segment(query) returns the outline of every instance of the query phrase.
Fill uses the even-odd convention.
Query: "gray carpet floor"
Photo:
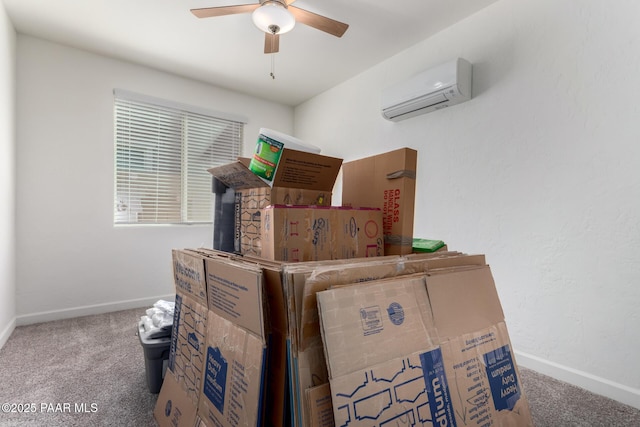
[[[0,351],[0,404],[9,403],[16,412],[5,412],[5,405],[0,413],[0,426],[70,427],[75,426],[118,426],[135,427],[156,426],[152,414],[158,395],[150,393],[146,383],[144,353],[139,340],[135,333],[138,320],[146,312],[144,308],[18,327]],[[521,368],[522,383],[531,407],[535,425],[539,427],[602,427],[615,427],[640,426],[640,411],[636,409],[597,395],[526,369]]]

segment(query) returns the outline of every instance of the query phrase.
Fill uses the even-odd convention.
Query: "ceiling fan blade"
[[[251,12],[260,7],[260,3],[255,4],[249,4],[230,6],[214,7],[194,9],[191,9],[191,11],[196,17],[201,18],[213,17],[220,16],[236,14],[247,13]]]
[[[275,34],[265,33],[265,37],[264,52],[266,54],[275,53],[279,52],[279,34]]]
[[[343,23],[294,6],[288,6],[288,10],[294,15],[296,21],[333,35],[340,38],[346,31],[348,27],[348,24]]]

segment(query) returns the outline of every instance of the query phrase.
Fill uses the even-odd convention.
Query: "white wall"
[[[502,301],[510,334],[520,363],[640,408],[640,336],[640,264],[636,259],[640,244],[640,79],[640,28],[637,24],[640,3],[630,0],[616,2],[615,8],[602,1],[540,0],[536,1],[504,0],[352,79],[295,108],[295,136],[322,147],[325,154],[341,156],[349,160],[407,145],[418,150],[419,164],[416,207],[415,236],[445,240],[452,250],[487,254]],[[383,120],[379,113],[379,97],[381,89],[428,67],[459,56],[474,63],[474,98],[470,102],[394,124]]]
[[[113,87],[219,111],[243,115],[249,119],[245,132],[245,154],[253,150],[259,127],[264,126],[292,132],[293,108],[264,101],[150,69],[66,47],[28,36],[17,35],[17,310],[19,324],[139,306],[150,306],[157,298],[172,296],[171,248],[212,246],[212,228],[208,226],[113,227],[114,150],[113,133]]]
[[[14,230],[15,210],[15,92],[14,88],[16,57],[16,35],[12,25],[5,12],[4,5],[0,2],[0,94],[0,159],[0,349],[15,327],[15,234]]]

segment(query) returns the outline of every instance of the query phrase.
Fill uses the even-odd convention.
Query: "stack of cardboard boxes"
[[[425,272],[361,284],[332,288],[317,294],[321,329],[327,364],[335,425],[382,426],[401,424],[428,426],[455,425],[476,426],[532,426],[531,416],[513,354],[503,314],[489,267],[479,258],[450,253],[425,262]]]
[[[255,177],[244,160],[211,169],[212,175],[236,191],[237,213],[235,223],[239,251],[235,254],[206,249],[173,250],[176,305],[169,367],[154,414],[159,426],[358,426],[419,425],[524,426],[532,424],[496,290],[484,256],[448,251],[446,247],[435,253],[411,254],[417,152],[407,148],[343,164],[340,159],[284,149],[271,183]],[[331,191],[341,165],[343,170],[343,207],[330,207]]]
[[[168,369],[154,414],[159,426],[206,426],[225,425],[230,426],[259,425],[268,417],[279,425],[284,415],[282,400],[285,393],[284,374],[275,379],[277,370],[271,365],[267,376],[267,360],[274,362],[279,357],[267,357],[267,341],[272,340],[271,349],[284,348],[284,342],[277,346],[278,324],[276,309],[272,315],[266,312],[273,302],[283,299],[278,290],[268,287],[278,282],[266,282],[264,269],[260,265],[226,253],[203,249],[201,250],[173,250],[173,268],[176,287],[176,300],[173,331]],[[281,407],[280,411],[267,411],[269,407]],[[273,392],[270,396],[264,392],[268,389]]]
[[[262,210],[270,205],[295,205],[330,206],[333,187],[342,163],[341,159],[289,149],[283,149],[279,160],[279,164],[271,180],[267,182],[256,175],[249,169],[250,159],[243,158],[233,163],[212,168],[208,170],[218,181],[235,191],[235,242],[234,246],[236,252],[249,255],[261,256],[262,250],[261,228],[262,222]]]

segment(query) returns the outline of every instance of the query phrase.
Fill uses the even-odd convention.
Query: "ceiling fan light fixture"
[[[252,13],[252,18],[254,23],[258,28],[266,33],[273,34],[283,34],[290,31],[294,28],[296,22],[294,16],[287,9],[284,5],[277,1],[269,1],[271,2],[266,2]]]

